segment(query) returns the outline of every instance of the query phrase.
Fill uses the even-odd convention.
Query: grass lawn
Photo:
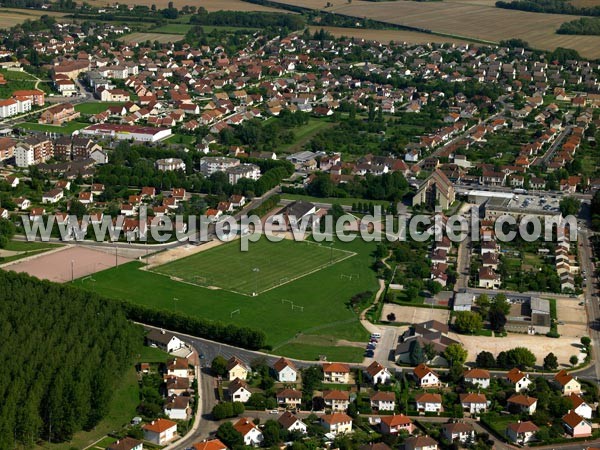
[[[157,348],[150,347],[143,345],[139,350],[135,358],[136,363],[142,362],[153,363],[165,363],[169,358],[173,358],[169,354]]]
[[[174,133],[174,134],[165,140],[165,142],[167,142],[171,144],[177,144],[192,145],[195,141],[196,137],[194,135],[190,135],[179,133]]]
[[[338,361],[354,363],[362,362],[364,350],[361,348],[335,346],[337,347],[311,345],[300,343],[291,343],[283,346],[278,349],[278,353],[280,353],[294,358],[311,361],[317,360],[322,355],[326,356],[328,361]]]
[[[3,250],[16,251],[27,251],[48,250],[56,248],[62,247],[62,245],[42,242],[36,242],[14,241],[9,241]]]
[[[79,130],[86,127],[90,125],[89,123],[84,123],[75,121],[71,121],[61,126],[47,125],[35,123],[27,122],[21,123],[16,126],[18,127],[31,130],[54,133],[65,134],[71,134],[75,131]]]
[[[309,273],[352,256],[352,253],[319,245],[311,242],[295,242],[288,239],[275,244],[262,238],[259,242],[253,243],[247,252],[241,252],[238,241],[221,245],[212,249],[154,268],[154,272],[177,278],[186,282],[204,286],[215,287],[250,296],[255,292],[260,293],[303,276]],[[236,274],[233,278],[232,272]]]
[[[302,200],[314,203],[318,203],[333,204],[337,203],[344,206],[351,206],[355,203],[372,203],[375,205],[381,205],[385,209],[389,206],[390,202],[383,200],[368,200],[356,198],[346,197],[348,198],[326,197],[322,198],[305,195],[298,194],[282,193],[281,198],[285,200]]]
[[[150,31],[158,33],[177,34],[186,34],[193,26],[189,24],[175,23],[171,23],[157,28],[151,29]]]
[[[106,110],[111,106],[119,106],[124,104],[121,102],[85,102],[87,103],[82,103],[75,105],[75,110],[83,114],[97,114],[102,112]]]
[[[0,86],[0,98],[7,98],[11,97],[13,91],[18,90],[25,90],[34,89],[37,80],[30,74],[26,72],[11,71],[5,70],[0,70],[0,73],[4,75],[5,79],[7,80],[7,84]]]
[[[94,274],[94,283],[80,280],[76,281],[81,287],[98,292],[108,297],[123,299],[156,308],[172,310],[193,316],[260,329],[267,334],[267,343],[277,349],[274,353],[294,357],[303,357],[298,348],[308,346],[295,341],[298,334],[303,333],[323,337],[323,347],[328,347],[330,360],[343,360],[348,353],[359,359],[364,349],[329,346],[325,336],[361,342],[369,335],[360,325],[358,317],[345,303],[356,293],[367,291],[375,292],[378,287],[374,272],[369,268],[375,244],[356,240],[348,243],[335,242],[333,255],[345,254],[335,249],[356,252],[354,256],[253,297],[234,293],[223,289],[215,290],[176,281],[152,272],[139,270],[140,262],[134,262]],[[278,266],[284,265],[292,267],[300,252],[309,263],[317,267],[319,260],[328,262],[330,250],[307,244],[300,244],[297,250],[290,251],[289,243],[267,243],[266,245],[288,247],[286,254],[279,262],[273,259],[282,252],[278,250],[268,251],[274,261],[261,261],[263,279],[259,279],[259,291],[272,276],[268,271],[289,273],[289,269],[282,270]],[[240,265],[233,258],[231,266],[221,265],[232,285],[241,282],[236,280]],[[250,246],[246,280],[251,290],[255,275],[251,271],[253,254],[261,250]],[[357,274],[352,280],[342,279],[341,274]],[[303,311],[292,309],[289,302],[305,307]],[[209,259],[221,264],[218,260],[223,249],[214,258],[207,252]],[[225,257],[230,258],[233,252],[225,247]],[[306,271],[307,264],[301,264],[298,270]],[[192,273],[190,269],[182,266],[182,269]]]
[[[302,150],[304,146],[314,135],[323,130],[334,126],[336,124],[325,119],[320,119],[310,118],[308,123],[300,127],[291,129],[294,134],[294,141],[292,144],[282,145],[276,150],[277,152],[292,153]]]

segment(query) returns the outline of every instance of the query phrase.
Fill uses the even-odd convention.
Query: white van
[[[381,334],[379,333],[372,333],[370,338],[379,339],[381,338]]]

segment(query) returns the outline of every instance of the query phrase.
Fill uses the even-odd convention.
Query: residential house
[[[279,417],[278,421],[281,426],[285,430],[289,432],[299,432],[302,434],[307,434],[307,428],[306,424],[296,417],[292,412],[286,411]]]
[[[332,435],[347,434],[352,432],[352,418],[346,414],[337,412],[335,413],[322,415],[320,420],[323,427],[327,433],[331,433]]]
[[[563,369],[557,373],[554,377],[554,381],[561,391],[564,396],[568,396],[572,394],[581,394],[581,384],[573,377],[567,372]]]
[[[324,402],[326,407],[334,411],[346,411],[348,407],[350,402],[349,395],[349,391],[331,390],[323,391],[323,396]]]
[[[508,426],[506,432],[508,439],[513,442],[520,445],[524,445],[534,440],[539,429],[533,422],[529,421],[518,421],[520,422],[510,423]]]
[[[475,432],[473,427],[470,423],[462,422],[453,422],[442,425],[442,434],[447,441],[454,442],[456,441],[464,444],[468,442],[473,442],[475,439]]]
[[[391,380],[392,376],[388,369],[382,366],[379,362],[375,361],[369,365],[366,370],[367,375],[374,385],[381,384],[385,384]]]
[[[53,189],[43,194],[42,199],[42,203],[45,204],[53,204],[57,203],[64,198],[64,194],[62,189]]]
[[[156,330],[152,329],[146,336],[145,338],[147,346],[155,347],[159,348],[166,352],[171,353],[185,346],[184,342],[174,335],[163,330]]]
[[[326,363],[323,367],[324,377],[324,381],[330,383],[336,383],[347,384],[351,382],[350,377],[350,369],[349,365],[341,363]]]
[[[228,361],[226,367],[228,374],[228,379],[231,381],[235,379],[246,380],[250,371],[249,367],[239,359],[233,355]]]
[[[432,370],[423,363],[416,366],[413,370],[413,374],[415,377],[419,386],[422,387],[435,387],[440,386],[440,380],[438,375]]]
[[[567,414],[562,417],[563,426],[569,435],[574,438],[579,438],[588,437],[592,435],[592,427],[591,423],[570,409]]]
[[[160,418],[150,423],[143,426],[144,440],[157,445],[163,446],[174,440],[177,435],[177,423],[170,420]]]
[[[479,270],[479,276],[478,287],[486,289],[496,289],[500,287],[501,282],[500,275],[495,272],[491,267],[481,267]]]
[[[249,399],[252,393],[249,391],[247,383],[243,380],[236,378],[229,384],[228,389],[229,397],[233,402],[237,402],[246,403]]]
[[[166,366],[167,370],[167,376],[184,377],[189,377],[189,364],[187,359],[183,358],[174,358],[168,361]]]
[[[488,388],[490,384],[490,375],[489,371],[484,369],[475,368],[466,372],[464,375],[465,382],[470,383],[484,389]]]
[[[529,415],[533,414],[536,410],[537,406],[537,398],[532,397],[518,393],[516,393],[507,400],[507,404],[509,411],[515,410],[521,413],[526,413]]]
[[[258,427],[248,418],[240,418],[234,425],[234,429],[242,435],[244,442],[245,446],[258,446],[263,442],[264,438],[262,433]]]
[[[464,411],[473,414],[479,414],[483,412],[486,412],[489,404],[485,395],[478,393],[464,393],[459,396],[461,405]]]
[[[378,391],[370,396],[371,409],[378,411],[394,411],[396,404],[396,397],[394,391]]]
[[[593,412],[592,407],[579,395],[572,393],[568,397],[572,404],[572,410],[577,414],[582,417],[586,419],[591,419]]]
[[[436,412],[438,413],[443,411],[442,402],[442,398],[440,394],[434,393],[423,393],[415,396],[416,407],[417,411],[422,412]]]
[[[171,395],[165,402],[163,410],[164,414],[170,419],[175,420],[187,420],[190,416],[191,411],[190,404],[190,397],[183,395]]]
[[[296,366],[292,362],[286,358],[282,357],[274,363],[273,368],[279,382],[290,382],[292,383],[297,381],[297,374],[298,374]]]
[[[404,442],[404,446],[405,450],[438,450],[438,445],[436,441],[432,438],[426,435],[424,436],[420,436],[407,438]]]
[[[380,429],[383,434],[396,434],[405,431],[410,434],[414,431],[414,425],[412,421],[409,417],[402,414],[386,415],[381,417]]]
[[[38,120],[40,124],[62,125],[62,124],[76,119],[80,117],[80,112],[76,111],[73,105],[69,103],[56,105],[42,112]]]
[[[227,446],[223,442],[216,438],[199,443],[194,444],[191,449],[198,450],[228,450]]]
[[[532,382],[530,378],[529,379],[529,374],[527,374],[515,367],[508,372],[506,376],[507,380],[514,388],[516,392],[522,392],[527,390]]]
[[[277,403],[281,406],[294,409],[300,406],[302,399],[302,392],[298,390],[294,389],[283,389],[276,394]]]
[[[106,447],[106,450],[143,450],[143,442],[129,437],[124,438],[120,439]]]

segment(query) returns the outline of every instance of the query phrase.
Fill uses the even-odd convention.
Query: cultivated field
[[[157,41],[160,43],[172,43],[180,41],[184,38],[184,34],[172,34],[152,32],[138,32],[123,36],[121,40],[128,43],[142,43],[146,41],[154,42]]]
[[[2,8],[0,11],[0,28],[9,28],[14,26],[27,20],[37,20],[40,16],[45,15],[56,17],[61,17],[65,15],[63,13],[51,12],[43,10],[23,9]]]
[[[333,6],[325,10],[360,18],[364,17],[395,24],[409,26],[444,34],[454,38],[468,38],[481,40],[487,42],[497,42],[504,39],[519,38],[529,42],[533,47],[550,50],[560,46],[578,50],[584,57],[595,58],[600,57],[600,36],[577,36],[559,35],[555,33],[561,23],[575,19],[579,16],[534,13],[496,8],[485,0],[473,0],[476,2],[417,2],[413,1],[371,2],[356,0],[349,3],[345,0],[332,0]],[[284,3],[317,9],[323,9],[325,1],[320,0],[277,0],[278,3]]]
[[[298,242],[287,240],[275,243],[263,239],[250,245],[249,251],[242,252],[238,241],[216,247],[200,253],[151,269],[154,272],[168,276],[175,280],[215,289],[222,289],[245,295],[259,294],[265,291],[290,282],[354,255],[355,254],[309,242]]]
[[[82,246],[74,246],[72,247],[67,247],[22,260],[13,264],[6,265],[2,267],[4,270],[25,273],[38,278],[56,282],[66,282],[83,277],[87,277],[89,282],[94,282],[89,276],[97,272],[114,266],[116,257],[105,252]],[[118,264],[122,264],[132,261],[130,259],[118,256]]]
[[[245,2],[241,0],[202,0],[191,3],[185,0],[173,0],[173,4],[177,8],[192,4],[198,7],[204,7],[209,12],[221,10],[242,11],[261,11],[282,12],[281,10]],[[159,9],[168,7],[170,0],[128,0],[124,2],[119,2],[120,4],[137,5],[145,5],[150,6],[154,4]],[[97,0],[89,0],[87,3],[94,6],[105,6],[115,4],[115,1]]]
[[[310,26],[311,33],[323,29],[337,37],[343,36],[361,38],[368,40],[374,40],[386,43],[393,41],[397,43],[401,42],[405,42],[413,44],[422,44],[430,42],[441,43],[448,43],[463,44],[470,41],[463,39],[448,38],[432,34],[400,30],[381,30],[354,28],[328,27]]]

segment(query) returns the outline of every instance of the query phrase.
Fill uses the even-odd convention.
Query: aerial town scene
[[[231,450],[270,449],[309,450],[600,449],[600,195],[600,0],[34,0],[0,0],[0,441],[0,450]]]

